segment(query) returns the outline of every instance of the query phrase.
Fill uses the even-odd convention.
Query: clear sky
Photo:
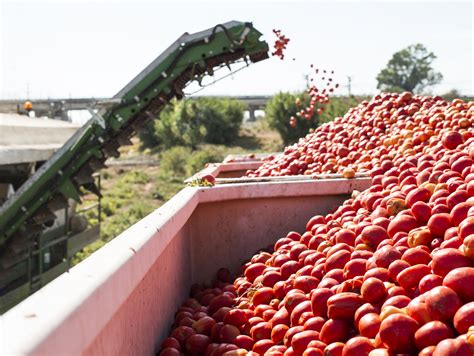
[[[422,43],[438,56],[433,66],[445,76],[443,82],[431,90],[440,94],[454,88],[466,95],[473,95],[473,1],[455,2],[418,2],[316,1],[312,2],[278,1],[192,1],[143,1],[16,1],[0,0],[0,98],[25,98],[28,92],[30,98],[101,96],[112,96],[183,32],[195,32],[230,20],[251,21],[269,43],[274,41],[273,28],[278,28],[291,39],[286,57],[297,59],[282,61],[274,58],[257,64],[202,91],[202,95],[228,95],[271,94],[281,90],[302,90],[305,83],[304,74],[308,73],[310,62],[321,68],[334,69],[341,86],[339,93],[346,94],[347,75],[352,76],[352,92],[358,94],[371,94],[376,92],[376,75],[386,64],[393,53],[411,44]]]

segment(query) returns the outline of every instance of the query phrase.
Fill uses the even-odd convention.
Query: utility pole
[[[310,84],[309,75],[307,74],[305,74],[304,77],[306,84],[306,89],[309,88]]]
[[[350,98],[351,94],[351,80],[352,80],[351,76],[347,76],[348,82],[348,86],[347,84],[348,90],[348,95]]]

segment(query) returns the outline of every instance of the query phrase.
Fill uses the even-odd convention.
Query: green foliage
[[[186,166],[187,160],[191,153],[192,152],[190,148],[181,146],[176,146],[162,152],[161,156],[160,167],[163,175],[179,177],[183,177],[187,174]]]
[[[121,206],[121,202],[116,200],[118,199],[113,199],[110,197],[106,197],[102,199],[101,204],[101,209],[105,216],[110,216],[114,214]]]
[[[353,96],[348,97],[347,96],[343,97],[331,97],[329,103],[326,105],[324,110],[319,119],[319,125],[334,120],[334,118],[342,116],[347,113],[349,109],[356,106],[365,98],[361,98]]]
[[[135,194],[134,185],[141,185],[149,182],[150,178],[144,171],[134,171],[127,172],[127,173],[120,177],[113,187],[109,190],[107,195],[101,200],[101,207],[102,213],[101,218],[103,221],[106,217],[114,215],[118,210],[127,205],[127,201],[134,198]],[[94,214],[94,216],[87,216],[89,220],[93,218],[98,219],[95,213],[95,210],[89,210],[88,214]]]
[[[228,99],[206,98],[199,98],[179,101],[174,101],[161,112],[159,118],[143,132],[139,135],[142,141],[142,147],[154,147],[159,146],[166,149],[175,146],[186,146],[196,149],[198,145],[203,143],[226,144],[233,142],[238,137],[243,118],[244,104],[236,100]]]
[[[245,104],[237,100],[229,99],[201,98],[195,101],[198,110],[203,111],[203,116],[202,121],[206,129],[205,142],[213,144],[227,144],[233,142],[238,138],[243,119],[243,113],[245,109]]]
[[[111,220],[109,224],[105,225],[105,224],[102,225],[101,238],[102,240],[109,241],[117,236],[129,227],[153,211],[154,207],[149,204],[144,203],[140,201],[135,201],[129,206],[123,214],[118,214],[110,217]]]
[[[286,145],[296,142],[299,138],[304,136],[313,128],[320,124],[332,121],[335,117],[342,116],[352,107],[357,106],[361,99],[353,96],[349,97],[331,97],[329,103],[324,106],[324,111],[320,114],[314,113],[310,120],[296,115],[299,110],[306,108],[309,104],[310,98],[306,93],[300,95],[280,92],[269,101],[266,108],[266,119],[270,128],[277,130]],[[293,129],[290,125],[290,119],[293,115],[296,121],[296,125]],[[300,100],[300,105],[295,104],[298,97]]]
[[[140,147],[143,150],[147,148],[157,147],[160,143],[156,134],[155,133],[155,121],[151,121],[146,124],[145,128],[139,131],[138,136],[141,142]]]
[[[186,171],[188,177],[203,169],[206,163],[213,163],[220,162],[224,159],[224,155],[220,150],[216,150],[216,147],[208,147],[202,149],[198,151],[193,152],[191,156],[187,159],[186,166]]]
[[[147,123],[144,129],[139,132],[139,136],[141,143],[140,148],[143,150],[160,146],[169,147],[173,146],[173,141],[175,138],[175,132],[177,129],[173,119],[176,101],[174,100],[167,105],[166,105],[155,120]],[[182,144],[180,137],[176,145]]]
[[[143,171],[133,170],[124,175],[120,180],[120,184],[145,184],[145,183],[149,182],[150,178],[148,174]]]
[[[151,212],[155,207],[142,199],[137,199],[138,194],[137,191],[152,180],[145,171],[132,170],[125,173],[119,171],[118,179],[110,186],[101,202],[101,230],[100,239],[89,245],[75,255],[73,259],[73,264],[76,264],[88,256],[121,233],[130,226]],[[86,212],[86,217],[91,225],[98,223],[97,209],[91,209]],[[109,172],[107,175],[108,179],[113,179]]]
[[[173,197],[179,190],[183,188],[183,177],[172,177],[165,175],[159,175],[156,180],[155,189],[154,193],[152,194],[153,198],[162,202],[165,202]]]
[[[308,133],[310,129],[315,127],[315,120],[317,123],[317,116],[315,113],[310,120],[296,116],[296,113],[303,108],[306,108],[309,104],[310,99],[308,94],[294,94],[286,92],[280,92],[272,97],[265,107],[265,116],[270,128],[277,130],[283,140],[285,145],[296,142],[299,138],[304,136]],[[296,127],[290,127],[290,119],[293,115],[296,121]],[[301,104],[297,106],[296,102],[299,97]]]
[[[203,169],[206,163],[215,162],[221,162],[224,158],[224,152],[217,146],[207,147],[203,147],[198,150],[194,151],[187,147],[180,146],[176,146],[162,152],[161,157],[160,168],[162,173],[161,176],[175,177],[181,178],[181,182],[185,177],[190,176],[202,169]]]
[[[77,264],[111,240],[122,233],[122,232],[135,223],[140,220],[153,211],[155,207],[150,204],[144,203],[140,201],[135,201],[121,213],[109,217],[109,220],[101,225],[101,239],[87,246],[75,255],[72,261],[73,265]]]
[[[377,88],[383,90],[397,92],[407,91],[420,93],[427,87],[440,83],[443,77],[441,73],[435,71],[432,67],[432,63],[436,58],[433,52],[429,52],[422,44],[415,44],[396,52],[389,61],[386,68],[381,71],[377,76],[378,83]]]
[[[461,96],[458,90],[457,89],[453,89],[448,92],[442,95],[441,96],[447,101],[451,101],[457,98],[460,98]]]
[[[165,148],[172,147],[176,145],[184,145],[196,148],[199,143],[203,141],[207,133],[206,127],[204,126],[203,119],[203,112],[191,101],[176,101],[173,105],[173,109],[165,112],[160,116],[160,120],[155,122],[155,132]]]

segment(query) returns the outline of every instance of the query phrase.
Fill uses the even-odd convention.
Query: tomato
[[[438,286],[426,293],[425,301],[428,312],[432,320],[449,321],[455,314],[462,305],[462,303],[458,295],[451,289],[447,287],[443,286]]]
[[[441,250],[440,250],[433,254],[432,269],[434,273],[444,277],[451,271],[457,268],[464,267],[473,267],[474,263],[471,259],[463,255],[458,249],[450,248],[446,248]]]
[[[359,336],[350,339],[346,343],[342,351],[342,356],[359,355],[368,355],[374,348],[372,341],[366,337]]]
[[[362,285],[361,290],[361,295],[365,302],[376,303],[384,299],[387,293],[384,283],[379,279],[372,277],[365,280]]]
[[[392,314],[382,321],[380,328],[380,338],[390,349],[398,353],[405,353],[413,351],[415,347],[415,333],[419,326],[415,320],[404,314]]]
[[[456,329],[460,334],[464,334],[468,332],[470,327],[474,326],[474,302],[470,302],[460,307],[454,316],[453,322]]]
[[[363,304],[363,300],[358,294],[350,292],[345,292],[343,293],[336,294],[327,300],[328,312],[328,317],[332,319],[353,319],[355,313],[358,308]]]
[[[427,265],[422,264],[418,264],[407,268],[400,272],[397,277],[397,281],[403,288],[407,289],[411,289],[416,288],[423,277],[430,274],[431,270]]]
[[[320,336],[320,340],[329,345],[334,342],[341,342],[346,341],[349,334],[350,327],[347,321],[340,319],[328,319],[321,329]]]
[[[381,323],[381,320],[379,315],[375,313],[368,313],[361,317],[361,318],[358,323],[358,328],[361,335],[370,338],[375,338],[379,331]]]
[[[443,281],[443,285],[455,291],[458,296],[465,302],[474,301],[474,267],[460,267],[453,270],[446,275]]]
[[[303,353],[306,348],[311,341],[316,340],[319,338],[319,332],[311,330],[307,330],[298,333],[292,338],[291,345],[294,351],[298,353]]]
[[[211,340],[208,336],[199,334],[194,334],[187,339],[186,344],[186,351],[193,354],[200,354],[204,353],[207,347],[211,342]]]
[[[467,342],[461,339],[445,339],[438,344],[433,352],[433,356],[472,356],[472,351],[471,351]]]
[[[447,325],[439,321],[432,321],[427,323],[418,329],[415,334],[415,342],[418,349],[421,350],[426,347],[431,346],[435,346],[441,341],[448,338],[453,338],[454,334],[451,328]]]

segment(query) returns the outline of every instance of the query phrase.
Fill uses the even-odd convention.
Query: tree
[[[377,76],[378,83],[377,88],[386,91],[391,91],[398,92],[407,91],[420,93],[427,87],[440,83],[443,77],[441,73],[435,71],[431,65],[436,58],[435,54],[429,51],[421,44],[416,44],[410,46],[395,53],[388,63],[386,68],[381,71]]]
[[[309,121],[306,118],[297,116],[297,112],[304,108],[308,107],[310,100],[309,96],[306,92],[295,94],[284,92],[280,92],[272,97],[268,102],[265,109],[265,116],[270,128],[275,129],[280,135],[285,145],[291,144],[307,134],[311,128],[317,127],[318,116],[315,112]],[[296,125],[293,128],[290,124],[290,117],[294,117],[296,121]],[[299,100],[299,104],[297,104],[297,99]]]
[[[196,149],[198,145],[203,143],[220,144],[230,144],[238,138],[243,119],[243,115],[245,108],[245,104],[237,100],[225,98],[202,98],[194,99],[190,99],[178,101],[174,100],[168,105],[164,109],[160,114],[158,119],[148,125],[146,130],[139,134],[142,141],[142,148],[150,148],[160,146],[164,148],[169,148],[175,146],[186,146]]]
[[[460,97],[461,96],[458,90],[456,89],[452,89],[446,93],[442,95],[441,95],[445,100],[450,101],[454,100],[455,99]]]

